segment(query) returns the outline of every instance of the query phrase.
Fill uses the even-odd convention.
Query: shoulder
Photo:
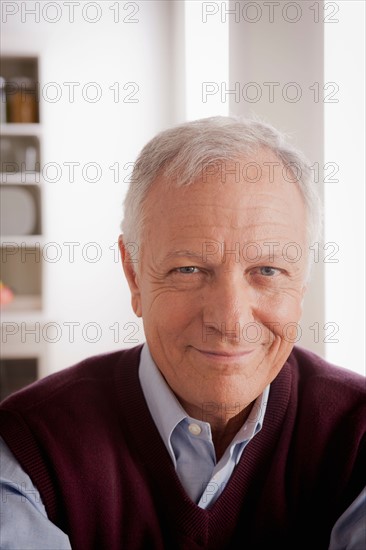
[[[295,346],[288,359],[289,365],[297,370],[299,379],[299,385],[304,386],[312,384],[314,391],[325,388],[330,392],[349,392],[354,395],[366,396],[366,377],[349,369],[345,366],[341,366],[328,362],[318,355],[301,347]]]
[[[107,387],[112,385],[122,368],[138,367],[142,344],[133,348],[92,356],[81,361],[76,364],[49,375],[16,392],[5,399],[0,405],[0,410],[25,410],[48,404],[53,401],[57,402],[58,398],[71,400],[72,396],[81,391],[99,393]]]
[[[289,357],[287,363],[294,375],[294,390],[297,396],[298,415],[307,419],[308,425],[322,425],[324,429],[337,426],[347,426],[351,433],[356,428],[359,434],[365,431],[366,405],[366,377],[340,366],[328,362],[314,353],[299,347],[295,347]]]

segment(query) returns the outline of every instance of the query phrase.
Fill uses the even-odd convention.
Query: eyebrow
[[[203,256],[203,252],[198,252],[193,250],[187,249],[183,249],[179,250],[173,250],[169,251],[163,259],[164,260],[171,259],[169,258],[176,257],[188,257],[197,258],[202,260]]]

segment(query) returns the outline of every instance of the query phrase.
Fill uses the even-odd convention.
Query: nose
[[[249,324],[254,322],[255,296],[253,291],[241,270],[232,270],[224,272],[221,276],[216,278],[206,290],[204,298],[203,315],[203,334],[209,339],[210,336],[214,338],[220,337],[221,341],[230,341],[233,343],[239,343],[244,330]]]

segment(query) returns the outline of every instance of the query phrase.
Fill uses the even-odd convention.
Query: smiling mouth
[[[219,361],[237,361],[242,359],[248,356],[254,352],[254,349],[250,350],[240,351],[237,352],[221,351],[204,350],[197,348],[193,348],[198,352],[208,358]]]

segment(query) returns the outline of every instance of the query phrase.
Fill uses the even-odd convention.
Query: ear
[[[302,294],[302,298],[303,300],[308,287],[307,283],[302,287],[301,296]]]
[[[141,295],[140,288],[139,280],[134,268],[135,264],[132,260],[131,256],[125,245],[123,238],[123,235],[120,235],[118,241],[119,248],[121,256],[122,266],[130,289],[131,295],[131,304],[133,309],[135,313],[138,317],[142,317]]]
[[[308,287],[307,283],[305,283],[301,290],[301,306],[303,306],[305,295]]]

